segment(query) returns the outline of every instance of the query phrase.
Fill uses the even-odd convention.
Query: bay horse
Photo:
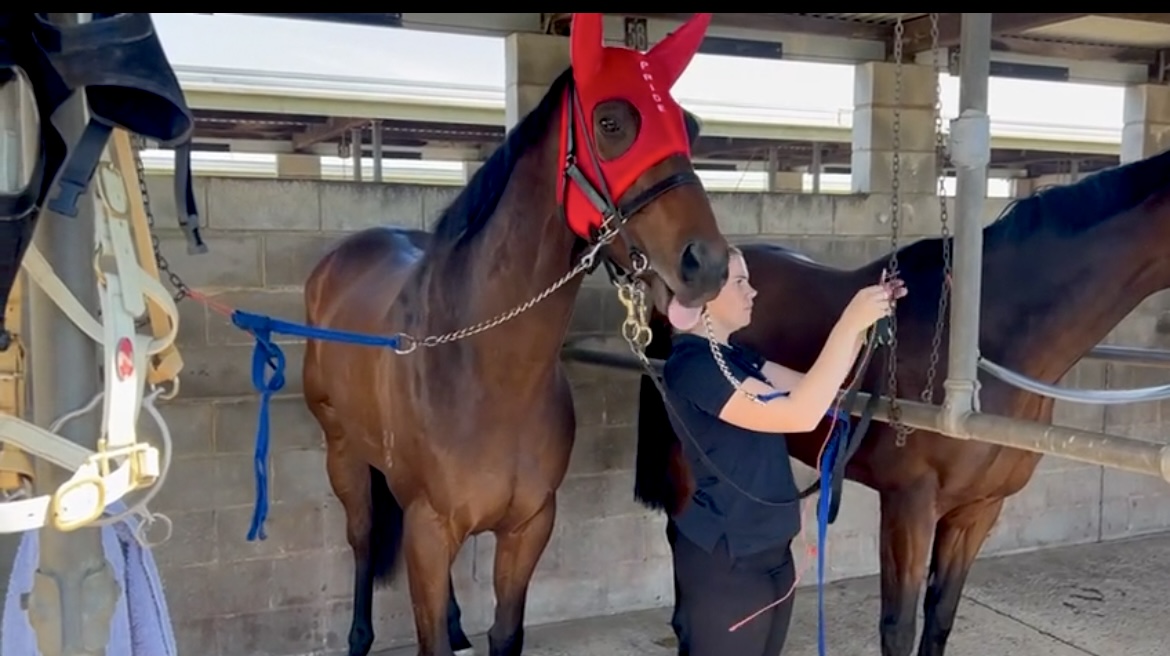
[[[431,235],[386,227],[363,230],[341,241],[309,274],[304,293],[309,325],[400,338],[396,350],[309,339],[303,369],[305,401],[325,433],[328,480],[345,510],[347,538],[353,552],[355,583],[349,654],[365,656],[373,645],[372,592],[375,580],[388,582],[403,546],[420,655],[446,656],[471,647],[462,630],[449,570],[466,537],[490,530],[497,538],[494,569],[495,617],[488,636],[491,656],[521,655],[528,584],[553,530],[557,491],[565,476],[575,432],[574,408],[560,352],[582,280],[583,256],[605,245],[609,265],[635,273],[647,266],[688,306],[695,307],[716,296],[727,277],[729,250],[691,161],[686,118],[669,91],[695,55],[712,15],[698,14],[646,53],[603,46],[602,14],[574,14],[569,45],[571,64],[553,83],[540,103],[515,127],[438,220]]]
[[[1170,284],[1170,151],[1136,162],[1100,171],[1074,184],[1047,189],[1013,203],[983,231],[984,245],[979,345],[983,356],[1026,376],[1054,385],[1144,299]],[[918,656],[943,656],[968,572],[1008,498],[1021,490],[1031,478],[1042,455],[977,441],[957,440],[924,430],[913,431],[900,448],[890,425],[874,421],[846,469],[846,477],[878,492],[880,500],[881,653],[885,656],[909,656],[915,644],[918,594],[925,581],[924,626]],[[889,256],[849,271],[813,262],[798,252],[775,245],[756,243],[741,246],[757,292],[753,323],[732,337],[737,342],[756,349],[769,359],[803,372],[812,366],[834,322],[858,288],[878,282]],[[938,304],[944,281],[941,237],[914,242],[897,251],[901,274],[910,294],[897,305],[897,397],[917,400],[925,385]],[[694,484],[660,394],[647,375],[641,381],[635,497],[646,506],[673,514],[684,508]],[[1054,400],[1016,389],[979,371],[983,412],[1050,423]],[[790,455],[813,468],[829,427],[826,419],[813,433],[786,435]],[[647,356],[664,359],[670,354],[669,325],[656,313]],[[933,400],[941,404],[949,330],[944,330]],[[867,367],[861,390],[878,390],[883,367]]]

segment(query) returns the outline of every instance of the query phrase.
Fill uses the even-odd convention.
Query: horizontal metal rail
[[[1170,350],[1112,345],[1097,345],[1083,359],[1162,368],[1170,368]],[[568,360],[632,371],[641,371],[641,367],[634,356],[583,347],[575,341],[569,341],[562,352],[563,357]],[[660,370],[663,361],[651,359],[652,365]]]
[[[644,368],[637,358],[632,355],[611,352],[577,346],[567,345],[562,350],[562,359],[601,366],[626,371],[644,373]],[[656,373],[661,373],[663,361],[659,359],[649,358],[651,367]]]
[[[957,439],[970,439],[1142,474],[1158,477],[1170,482],[1170,446],[1119,435],[1052,425],[983,413],[971,413],[961,420],[959,434],[948,434]],[[562,359],[633,372],[645,372],[635,356],[584,347],[576,343],[571,343],[562,350]],[[947,434],[940,426],[941,407],[901,398],[899,402],[902,423],[910,427]],[[1115,349],[1121,349],[1126,362],[1134,362],[1136,358],[1145,358],[1170,366],[1170,355],[1145,349],[1131,349],[1127,347],[1107,347],[1105,354],[1111,356]],[[879,420],[888,421],[888,401],[883,399],[878,402],[874,415]],[[856,408],[862,408],[869,395],[860,392]],[[661,370],[662,360],[650,359],[651,365],[657,372]]]
[[[1170,482],[1170,446],[1119,435],[1048,424],[984,413],[970,413],[961,422],[961,434],[953,434],[949,437],[975,440],[1127,471],[1158,477]],[[941,407],[903,399],[899,399],[902,423],[912,427],[947,434],[940,426]],[[880,420],[888,420],[888,400],[879,400],[874,416]],[[859,393],[857,407],[861,407],[870,395]]]
[[[1089,359],[1162,368],[1170,368],[1170,350],[1112,345],[1099,345],[1091,350],[1084,358]]]

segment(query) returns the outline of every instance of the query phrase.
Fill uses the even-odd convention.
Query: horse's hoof
[[[475,656],[475,651],[474,647],[469,647],[469,648],[458,650],[454,652],[456,656]]]

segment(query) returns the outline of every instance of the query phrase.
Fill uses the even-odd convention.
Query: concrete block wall
[[[254,495],[252,456],[258,397],[250,387],[250,340],[223,318],[190,301],[184,301],[180,345],[186,362],[180,399],[164,408],[175,434],[177,454],[172,472],[154,507],[174,519],[175,536],[157,551],[182,652],[209,656],[343,654],[351,608],[352,572],[342,513],[328,486],[319,431],[299,398],[301,345],[294,340],[282,343],[288,357],[287,388],[272,404],[271,485],[267,542],[245,541]],[[150,179],[163,253],[187,283],[231,305],[296,321],[303,319],[299,285],[330,242],[350,231],[377,224],[427,226],[458,189],[364,183],[199,178],[197,188],[210,255],[189,257],[174,222],[169,178]],[[571,371],[580,425],[570,474],[560,494],[557,530],[540,564],[527,604],[530,624],[670,604],[672,588],[661,517],[649,514],[632,500],[637,377],[574,364]],[[1010,502],[985,554],[1125,536],[1170,527],[1163,483],[1049,458],[1027,489]],[[888,252],[889,198],[883,197],[716,193],[711,197],[724,230],[736,240],[767,239],[793,245],[828,263],[852,267]],[[875,494],[851,484],[830,546],[831,579],[877,572],[877,506]],[[455,582],[469,632],[483,631],[492,621],[492,535],[470,540],[456,561]],[[1161,407],[1080,408],[1060,406],[1060,422],[1157,438]],[[622,313],[611,290],[598,276],[584,286],[571,330],[577,335],[616,336]],[[375,595],[378,648],[412,641],[413,623],[403,577]],[[1067,383],[1087,386],[1151,384],[1158,373],[1091,362],[1077,367]],[[1167,346],[1151,329],[1167,301],[1154,298],[1122,325],[1114,336],[1120,343]],[[904,241],[937,233],[937,200],[916,198],[903,209]],[[988,201],[987,219],[999,213],[1003,200]]]

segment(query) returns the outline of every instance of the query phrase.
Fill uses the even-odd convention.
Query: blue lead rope
[[[820,490],[818,496],[817,521],[817,580],[818,602],[818,655],[827,656],[824,608],[825,556],[827,542],[828,520],[831,499],[832,465],[836,458],[836,454],[847,438],[850,427],[849,415],[843,411],[836,411],[837,421],[829,438],[819,465],[820,475]]]
[[[396,349],[400,342],[397,336],[388,337],[314,327],[238,310],[231,314],[232,323],[237,327],[252,334],[255,339],[251,375],[253,385],[261,396],[254,455],[254,470],[256,482],[256,501],[247,539],[251,541],[267,539],[264,527],[268,512],[268,456],[270,425],[269,408],[271,397],[285,386],[285,354],[272,339],[273,333],[327,341]],[[824,562],[831,488],[832,464],[837,450],[848,434],[850,423],[848,412],[836,411],[837,422],[827,444],[819,466],[821,490],[818,499],[817,525],[818,533],[818,648],[820,656],[826,656],[824,609]],[[765,402],[787,395],[787,392],[776,392],[758,397]]]
[[[380,347],[397,348],[399,344],[398,338],[327,329],[276,319],[235,309],[231,316],[232,323],[237,327],[252,334],[255,339],[251,374],[253,386],[261,395],[254,454],[254,469],[256,484],[256,500],[250,528],[247,537],[248,541],[266,540],[264,526],[268,513],[268,456],[270,425],[269,410],[271,396],[284,387],[286,358],[282,350],[271,338],[274,333],[319,340]]]
[[[830,410],[825,416],[836,416],[836,422],[826,444],[818,466],[820,482],[817,511],[817,581],[818,603],[818,652],[820,656],[826,656],[827,650],[825,631],[824,600],[825,556],[828,528],[828,516],[831,502],[832,466],[838,450],[847,439],[851,427],[850,414],[842,410]],[[785,390],[759,395],[760,400],[766,402],[789,395]]]

